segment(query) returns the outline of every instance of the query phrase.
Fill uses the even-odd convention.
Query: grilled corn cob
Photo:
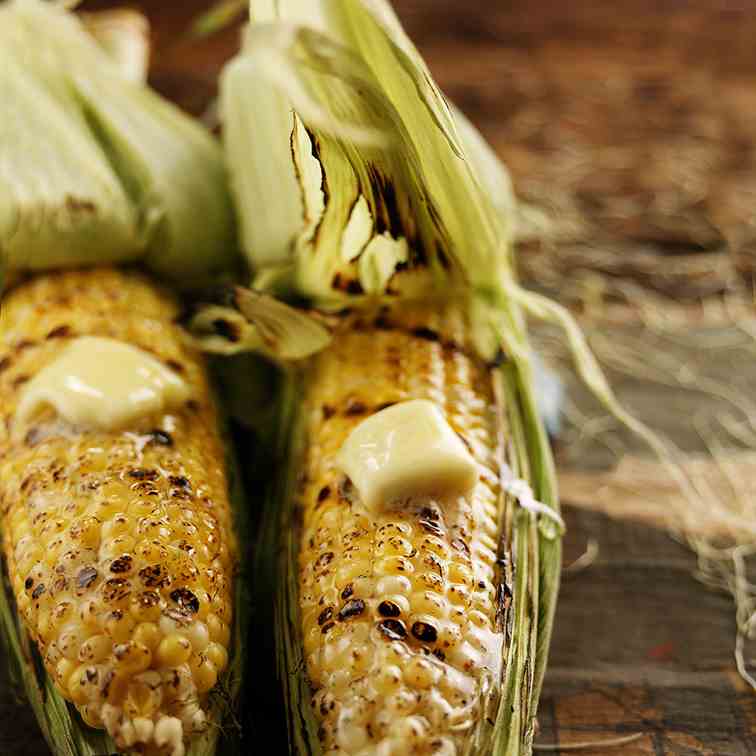
[[[504,650],[503,622],[509,594],[498,551],[506,509],[498,478],[503,450],[489,367],[474,355],[461,310],[406,306],[382,311],[376,316],[351,316],[328,348],[317,357],[305,380],[304,486],[297,498],[303,524],[299,538],[298,575],[302,644],[320,742],[328,754],[457,754],[477,739],[480,722],[496,718]],[[429,399],[442,408],[450,425],[462,438],[478,464],[480,476],[471,496],[456,500],[452,508],[432,496],[398,507],[367,509],[334,464],[338,450],[354,427],[377,410],[410,399]]]
[[[217,428],[215,411],[201,360],[184,346],[174,321],[178,308],[171,298],[137,274],[101,269],[42,275],[16,288],[3,301],[0,343],[0,492],[5,562],[19,613],[60,693],[75,704],[87,725],[108,730],[119,748],[183,754],[183,740],[206,726],[205,702],[227,663],[232,615],[232,574],[235,555],[222,444]],[[15,412],[25,385],[59,354],[72,338],[95,335],[120,340],[151,353],[187,382],[193,398],[173,413],[146,417],[124,431],[108,432],[68,426],[50,411],[19,428]]]

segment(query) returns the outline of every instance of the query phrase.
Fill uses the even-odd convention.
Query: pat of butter
[[[116,340],[97,337],[80,337],[71,342],[54,361],[42,369],[24,388],[17,411],[17,419],[24,424],[49,405],[64,419],[74,425],[109,430],[121,429],[138,418],[176,406],[190,398],[188,385],[175,373],[145,351]]]
[[[354,428],[342,446],[337,457],[337,466],[350,478],[367,508],[376,509],[396,501],[421,496],[467,495],[472,490],[478,479],[477,465],[461,439],[448,424],[441,409],[433,402],[425,400],[411,400],[397,404],[371,415]]]

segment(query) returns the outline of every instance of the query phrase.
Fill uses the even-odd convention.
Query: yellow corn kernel
[[[159,665],[167,667],[176,667],[188,661],[192,653],[192,646],[189,640],[182,635],[175,633],[163,638],[158,647],[156,654],[156,659]]]
[[[135,641],[142,644],[153,652],[159,645],[163,637],[157,625],[151,622],[145,622],[138,625],[135,629],[133,637]]]
[[[199,655],[194,655],[190,660],[190,668],[199,693],[206,693],[216,685],[218,677],[218,670],[212,661],[203,654]]]
[[[204,653],[208,660],[211,661],[219,672],[223,671],[226,667],[228,663],[228,653],[225,647],[216,642],[211,643],[205,648]]]

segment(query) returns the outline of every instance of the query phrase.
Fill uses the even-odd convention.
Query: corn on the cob
[[[473,741],[481,720],[496,717],[504,650],[503,618],[506,578],[496,560],[505,507],[498,477],[503,450],[489,367],[476,357],[467,335],[467,325],[461,310],[406,307],[350,318],[328,348],[317,357],[306,379],[304,481],[300,497],[303,520],[299,558],[299,589],[304,657],[322,744],[328,754],[457,754]],[[396,402],[421,398],[436,402],[476,459],[481,475],[472,495],[450,505],[429,497],[402,506],[370,511],[344,485],[344,477],[334,465],[336,454],[351,430],[368,415]]]
[[[78,708],[85,723],[109,731],[120,748],[183,754],[183,739],[206,726],[205,701],[227,663],[232,612],[232,573],[235,554],[222,443],[217,428],[215,410],[201,359],[184,345],[176,324],[177,306],[171,298],[137,274],[101,269],[40,276],[14,289],[3,301],[0,341],[0,483],[4,556],[19,613],[59,691]],[[144,349],[181,375],[190,387],[192,399],[175,412],[144,418],[124,431],[110,432],[71,427],[48,412],[17,432],[14,414],[24,385],[61,352],[70,338],[88,335],[110,337]]]

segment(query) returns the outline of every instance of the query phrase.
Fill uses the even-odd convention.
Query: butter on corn
[[[184,741],[207,727],[207,696],[227,664],[232,620],[232,589],[235,554],[222,443],[217,430],[216,414],[201,358],[185,346],[174,320],[178,311],[173,299],[141,276],[107,269],[41,275],[10,292],[4,299],[0,342],[0,495],[4,554],[18,612],[60,694],[75,704],[86,724],[107,730],[121,749],[143,750],[161,746],[175,756],[184,753]],[[25,388],[73,347],[108,338],[147,353],[189,387],[191,398],[132,419],[127,427],[116,430],[74,425],[53,412],[27,417],[21,434],[14,433]]]
[[[74,426],[112,430],[120,429],[144,416],[175,408],[190,399],[187,385],[177,373],[144,351],[114,339],[88,336],[73,339],[57,358],[45,367],[23,388],[15,420],[22,425],[50,406],[65,420]]]
[[[368,508],[373,509],[422,496],[465,496],[473,489],[478,477],[476,464],[463,442],[449,425],[438,405],[424,399],[411,399],[385,408],[367,417],[353,429],[338,453],[337,463],[356,487],[362,501]]]

